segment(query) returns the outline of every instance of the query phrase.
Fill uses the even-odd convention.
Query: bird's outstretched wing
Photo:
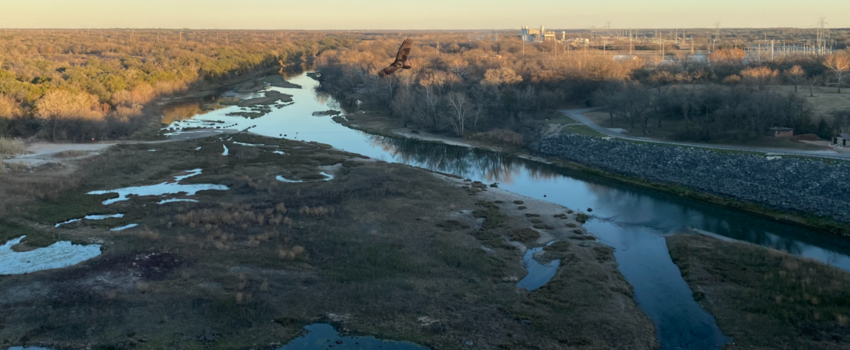
[[[383,78],[394,73],[403,68],[410,69],[410,66],[405,64],[407,60],[411,50],[412,46],[412,39],[408,38],[404,40],[399,49],[395,60],[390,66],[385,68],[379,72],[379,76]]]
[[[408,38],[403,41],[398,51],[397,56],[394,63],[398,62],[402,63],[406,62],[407,59],[410,53],[412,46],[412,39]]]
[[[379,72],[379,76],[382,78],[392,74],[401,69],[403,69],[401,67],[397,66],[390,66],[383,69]]]

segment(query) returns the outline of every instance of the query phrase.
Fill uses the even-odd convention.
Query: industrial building
[[[556,33],[553,31],[545,31],[545,27],[541,25],[539,30],[537,29],[531,29],[527,26],[522,26],[522,34],[521,38],[523,41],[534,42],[556,41]],[[565,38],[566,34],[564,32],[562,38]]]

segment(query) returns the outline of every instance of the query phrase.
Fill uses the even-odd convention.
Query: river
[[[304,87],[299,89],[268,88],[293,96],[294,103],[255,119],[225,115],[244,110],[234,106],[197,115],[180,123],[183,127],[218,121],[243,129],[253,125],[251,132],[266,136],[325,143],[339,149],[390,162],[396,162],[457,175],[487,183],[499,182],[499,187],[524,196],[556,203],[577,210],[592,208],[592,218],[584,227],[604,243],[614,248],[620,271],[634,288],[636,302],[655,324],[657,337],[663,349],[707,349],[718,348],[729,341],[718,328],[713,317],[694,301],[690,290],[668,253],[664,236],[689,227],[819,260],[850,272],[850,244],[845,240],[714,205],[686,199],[665,193],[629,185],[532,161],[493,152],[408,139],[378,136],[351,129],[335,122],[329,116],[313,117],[312,112],[339,109],[339,104],[330,97],[316,92],[317,82],[304,74],[291,76],[289,81]]]

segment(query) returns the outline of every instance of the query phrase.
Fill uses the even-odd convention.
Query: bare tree
[[[690,73],[689,79],[690,78],[691,79],[693,86],[693,90],[696,90],[696,84],[702,79],[708,76],[708,73],[703,69],[699,69]]]
[[[474,109],[470,101],[464,93],[457,92],[453,92],[446,95],[446,100],[451,111],[449,121],[455,132],[459,136],[463,136],[466,122],[466,120],[473,115]]]
[[[809,87],[810,93],[810,97],[814,97],[813,92],[813,87],[822,81],[820,76],[815,76],[806,79],[806,83]]]
[[[440,96],[433,92],[429,86],[423,87],[424,94],[416,111],[416,112],[420,119],[430,122],[434,128],[438,128],[439,124],[439,115],[437,109],[437,107],[440,101]]]
[[[850,130],[850,110],[835,110],[830,113],[833,118],[833,128],[838,132],[844,132]]]
[[[609,115],[610,123],[610,127],[615,127],[615,116],[619,115],[620,110],[619,106],[621,106],[620,95],[617,87],[612,84],[608,84],[601,89],[595,92],[594,99]]]
[[[458,58],[453,58],[455,59],[448,60],[447,64],[448,66],[448,70],[458,76],[462,81],[467,74],[468,62],[462,59]]]
[[[513,69],[505,67],[505,68],[492,69],[488,69],[485,73],[485,78],[483,82],[494,85],[498,85],[505,84],[509,85],[518,83],[522,81],[522,77],[517,74]]]
[[[795,65],[784,72],[784,74],[787,80],[794,84],[795,92],[797,92],[798,85],[804,82],[805,77],[806,73],[804,69],[799,65]]]
[[[760,90],[763,90],[766,86],[774,84],[778,78],[778,71],[771,69],[768,67],[760,66],[762,67],[753,67],[742,70],[740,74],[744,82],[755,87]]]
[[[823,65],[830,70],[834,74],[837,81],[838,93],[840,93],[844,75],[850,70],[850,55],[844,54],[831,54],[825,58]]]

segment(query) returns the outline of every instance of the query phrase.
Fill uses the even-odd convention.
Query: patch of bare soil
[[[850,273],[812,260],[801,258],[782,252],[742,242],[726,241],[700,234],[678,234],[666,237],[671,256],[691,288],[695,299],[708,311],[714,315],[721,330],[733,339],[734,344],[726,346],[732,349],[850,349]]]
[[[262,81],[272,86],[283,88],[302,88],[301,86],[290,82],[286,80],[284,76],[280,75],[270,75],[263,78]]]
[[[0,229],[15,234],[25,232],[41,245],[60,239],[102,244],[103,255],[74,267],[0,278],[0,309],[4,310],[0,338],[4,346],[43,345],[58,348],[109,347],[243,349],[284,343],[302,333],[302,325],[316,321],[333,322],[347,332],[411,341],[438,349],[461,348],[468,340],[481,347],[514,349],[609,348],[651,349],[657,347],[652,323],[634,304],[629,286],[617,270],[612,251],[584,232],[575,213],[562,207],[514,195],[502,190],[405,166],[373,161],[319,144],[235,134],[230,141],[219,137],[157,144],[155,152],[149,152],[150,145],[118,144],[98,156],[79,160],[74,176],[79,181],[48,198],[38,199],[20,210],[12,222],[0,222]],[[88,191],[162,183],[198,167],[203,173],[181,181],[187,184],[223,184],[228,191],[205,191],[190,198],[199,201],[157,204],[163,197],[144,196],[104,206],[102,201],[115,195],[91,196]],[[561,268],[549,283],[531,293],[515,286],[526,273],[520,259],[527,248],[543,246],[558,240],[538,258],[543,260],[562,259]],[[124,217],[54,228],[53,223],[92,214],[123,213]],[[523,243],[509,240],[511,231],[534,230],[540,235]],[[132,223],[140,225],[117,233],[109,229]],[[237,142],[266,145],[243,151]],[[305,181],[290,184],[276,180],[277,176]],[[220,154],[224,144],[232,151],[230,157]],[[335,176],[329,182],[320,172]]]
[[[498,145],[482,141],[440,134],[431,133],[426,130],[412,128],[405,126],[403,122],[397,118],[392,118],[385,115],[380,111],[356,111],[345,114],[345,117],[335,117],[334,120],[344,125],[361,130],[365,130],[373,134],[386,135],[391,135],[425,141],[444,143],[445,144],[464,147],[473,147],[498,151],[503,151],[504,149]]]

